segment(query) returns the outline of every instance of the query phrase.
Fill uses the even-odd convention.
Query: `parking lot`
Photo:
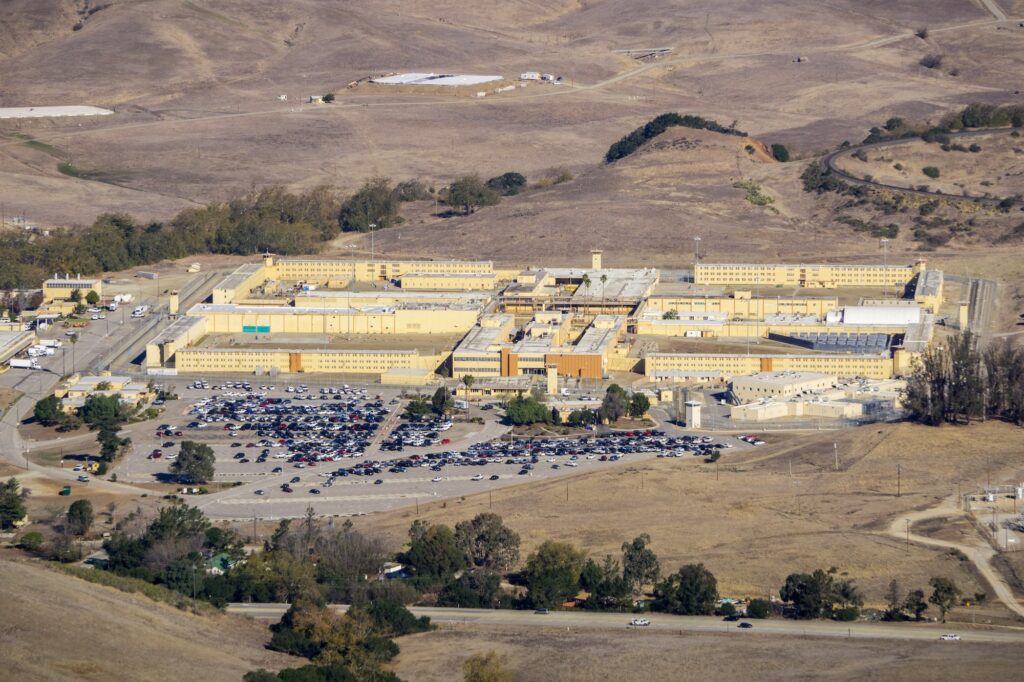
[[[234,380],[219,384],[204,383],[178,385],[180,400],[167,403],[168,411],[151,433],[136,438],[134,452],[118,469],[119,479],[140,482],[164,478],[183,439],[209,444],[216,456],[215,482],[242,481],[243,485],[191,499],[214,518],[271,518],[301,516],[311,504],[319,514],[360,514],[413,504],[418,500],[440,499],[612,465],[621,460],[647,457],[706,458],[711,452],[754,445],[732,437],[671,434],[661,430],[595,433],[589,436],[543,439],[511,439],[501,422],[502,410],[474,407],[472,415],[484,417],[484,424],[429,418],[418,424],[402,417],[405,404],[396,388],[279,384]]]

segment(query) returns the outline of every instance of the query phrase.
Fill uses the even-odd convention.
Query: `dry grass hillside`
[[[265,624],[233,616],[195,616],[136,594],[129,594],[71,577],[40,565],[0,559],[0,600],[3,604],[3,620],[0,633],[0,659],[4,660],[5,679],[26,681],[45,680],[176,680],[184,675],[193,679],[238,681],[244,673],[260,667],[276,669],[293,665],[291,658],[262,648],[268,637]]]
[[[393,0],[369,4],[298,0],[282,3],[229,1],[9,0],[0,23],[0,105],[87,103],[116,108],[117,115],[100,119],[0,121],[0,193],[15,198],[8,207],[45,223],[88,223],[96,213],[121,206],[147,218],[164,217],[190,202],[222,199],[257,185],[280,183],[299,188],[327,182],[349,192],[368,175],[383,174],[398,179],[418,176],[438,186],[465,172],[492,175],[514,169],[532,176],[551,166],[567,166],[577,175],[594,168],[611,142],[657,113],[678,109],[737,124],[767,142],[784,141],[804,154],[862,136],[867,128],[893,115],[922,119],[973,100],[1005,101],[1019,87],[1021,32],[1011,23],[998,27],[981,4],[956,0],[914,0],[910,2],[782,0],[752,4],[735,0],[616,0],[480,3]],[[533,69],[563,75],[563,86],[540,85],[478,100],[464,92],[411,94],[368,84],[346,91],[347,82],[375,73],[408,70],[496,73],[511,77]],[[718,223],[704,212],[701,193],[664,198],[677,210],[672,214],[647,201],[621,208],[644,238],[683,223]],[[614,49],[673,46],[673,54],[651,62],[636,61]],[[920,67],[921,56],[940,51],[959,76]],[[340,93],[332,106],[301,106],[309,94]],[[63,176],[55,168],[59,159],[71,159],[89,178]],[[777,203],[783,216],[814,220],[814,211]],[[57,155],[29,146],[13,133],[32,136],[53,146]],[[927,24],[928,39],[914,38],[913,31]]]
[[[683,636],[658,631],[609,633],[600,631],[570,632],[553,628],[518,629],[473,626],[404,637],[394,671],[408,682],[436,682],[462,679],[461,665],[469,656],[493,651],[505,656],[506,666],[522,682],[592,682],[637,679],[639,670],[647,680],[735,680],[737,675],[756,680],[815,680],[827,676],[831,680],[897,679],[902,680],[995,679],[1017,675],[1017,645],[988,645],[964,641],[951,648],[944,642],[827,639],[734,632],[729,634],[689,633]]]
[[[674,570],[683,563],[703,562],[717,575],[721,594],[752,597],[776,594],[788,573],[834,567],[858,582],[871,604],[881,605],[885,588],[894,576],[905,586],[925,586],[932,575],[949,575],[968,593],[985,590],[968,564],[929,548],[910,546],[884,534],[891,521],[907,511],[932,507],[956,492],[959,481],[965,491],[985,482],[989,467],[995,480],[1020,473],[1015,467],[1024,432],[1010,426],[992,423],[964,429],[933,429],[906,424],[806,435],[768,435],[769,444],[744,454],[727,450],[719,469],[690,460],[658,459],[578,476],[567,481],[536,482],[494,493],[420,507],[420,519],[453,524],[490,508],[522,536],[523,557],[545,539],[573,542],[596,557],[619,554],[621,544],[646,531],[666,570]],[[386,535],[397,549],[416,515],[410,509],[368,517],[361,523]],[[902,467],[902,497],[896,495],[896,463]],[[834,471],[833,441],[839,446],[840,471]],[[985,615],[1002,618],[1002,606],[995,605]]]
[[[899,187],[914,188],[925,184],[932,190],[954,195],[1012,197],[1024,191],[1024,138],[1005,132],[951,140],[957,146],[944,151],[940,144],[930,144],[920,141],[877,148],[866,154],[867,162],[848,156],[842,157],[838,165],[845,171],[856,176],[871,175],[876,181]],[[936,168],[939,172],[939,178],[928,177],[922,170],[928,167]]]

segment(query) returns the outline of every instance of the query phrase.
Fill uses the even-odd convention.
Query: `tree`
[[[642,419],[646,414],[650,407],[650,401],[644,393],[638,392],[634,392],[631,397],[628,408],[629,415],[635,419]]]
[[[777,143],[773,143],[771,146],[772,155],[775,160],[781,162],[788,162],[790,159],[790,153],[787,147],[783,144]]]
[[[927,166],[922,168],[922,173],[931,178],[936,179],[940,177],[941,173],[940,169],[934,166]]]
[[[443,606],[470,608],[496,608],[500,606],[504,594],[501,589],[501,578],[499,574],[484,570],[485,571],[466,571],[459,578],[449,581],[438,595],[438,605]]]
[[[91,502],[85,499],[74,501],[70,506],[66,516],[66,522],[69,530],[73,535],[80,536],[87,534],[93,522],[94,518],[93,508]]]
[[[605,396],[599,409],[600,416],[609,423],[613,423],[619,420],[626,414],[627,406],[627,400],[625,390],[616,384],[612,384],[607,390]]]
[[[768,618],[771,613],[771,606],[768,600],[759,598],[755,598],[750,601],[747,607],[746,612],[749,618],[761,619]]]
[[[514,678],[513,673],[506,668],[507,659],[493,651],[483,654],[475,654],[469,657],[463,664],[464,682],[512,682]]]
[[[570,413],[567,421],[569,425],[577,428],[596,424],[598,421],[598,416],[594,411],[585,409],[581,410],[575,410]]]
[[[883,620],[892,621],[896,621],[903,620],[904,599],[901,593],[899,583],[894,577],[889,584],[886,593],[886,601],[887,607],[882,616]]]
[[[94,306],[99,303],[100,297],[98,293],[94,290],[90,290],[86,295],[85,299],[88,304]]]
[[[13,527],[15,523],[24,518],[26,514],[26,507],[21,495],[18,480],[12,477],[0,486],[0,530],[5,530]]]
[[[507,172],[499,176],[491,178],[486,183],[487,187],[503,196],[512,196],[518,194],[527,185],[527,179],[522,174],[515,172]]]
[[[357,192],[342,204],[339,219],[342,230],[348,232],[368,232],[388,228],[398,221],[398,203],[389,184],[390,180],[385,177],[375,177],[367,180]]]
[[[678,310],[672,309],[663,313],[662,318],[664,320],[679,320],[679,315]]]
[[[461,382],[465,387],[467,394],[467,398],[472,387],[475,383],[475,378],[472,374],[467,374],[462,377]]]
[[[421,180],[415,179],[399,182],[392,191],[393,196],[400,202],[406,202],[429,199],[431,195],[426,186]]]
[[[479,208],[496,204],[500,202],[499,194],[484,184],[476,174],[462,177],[453,182],[448,189],[446,202],[449,206],[461,207],[464,215],[469,215]]]
[[[437,388],[431,399],[431,407],[433,412],[440,416],[444,415],[450,408],[451,404],[451,397],[446,387],[442,386]]]
[[[429,402],[422,398],[415,398],[408,403],[405,408],[405,412],[412,420],[419,420],[424,416],[431,413],[433,410],[432,402]]]
[[[432,525],[425,529],[414,524],[410,531],[411,540],[409,549],[402,555],[402,560],[414,574],[446,582],[453,574],[467,566],[468,562],[465,554],[456,541],[455,535],[451,528],[442,524]]]
[[[121,439],[117,434],[117,427],[103,422],[100,426],[97,432],[97,441],[100,445],[100,457],[105,462],[112,462],[121,450],[127,439]]]
[[[832,576],[821,569],[817,569],[811,574],[803,574],[795,573],[789,575],[780,591],[780,596],[783,601],[792,603],[795,610],[795,617],[802,619],[820,618],[830,613],[834,591],[834,582]]]
[[[718,602],[717,581],[714,575],[702,564],[689,564],[681,567],[677,573],[671,575],[656,586],[654,592],[655,598],[652,609],[680,615],[709,615],[713,613]]]
[[[172,463],[170,468],[171,472],[177,475],[182,482],[205,483],[213,478],[215,470],[215,458],[213,450],[208,445],[186,440],[181,442],[181,446],[177,459]]]
[[[546,423],[550,420],[551,414],[544,404],[531,394],[530,396],[517,396],[508,402],[505,410],[507,419],[514,425],[524,425],[538,423]]]
[[[928,602],[935,605],[939,608],[941,621],[945,624],[946,618],[946,614],[954,608],[959,601],[961,596],[961,591],[952,580],[939,576],[935,576],[929,580],[929,584],[932,588],[932,593],[928,598]]]
[[[332,93],[327,93],[322,96],[322,102],[327,103],[333,103],[335,100],[335,95]]]
[[[545,540],[528,558],[522,574],[527,584],[529,602],[536,606],[553,606],[574,598],[578,592],[580,576],[584,561],[584,554],[572,545],[551,540]]]
[[[632,607],[632,593],[630,585],[623,576],[619,562],[613,559],[611,555],[606,555],[602,565],[588,558],[583,567],[580,578],[580,585],[590,594],[582,604],[583,608],[607,610],[625,610]]]
[[[114,427],[124,422],[126,418],[126,412],[118,394],[110,395],[92,394],[87,397],[81,409],[81,415],[85,423],[97,428],[105,426]]]
[[[985,389],[981,355],[977,350],[976,339],[969,331],[957,336],[950,337],[943,347],[933,346],[924,352],[909,377],[903,394],[904,404],[917,421],[931,425],[937,425],[944,422],[963,423],[982,416],[985,412]]]
[[[657,583],[659,577],[660,567],[657,556],[648,546],[651,540],[650,536],[645,533],[636,537],[630,542],[623,543],[621,549],[623,553],[623,574],[626,580],[630,585],[634,592],[639,592],[644,585]]]
[[[60,417],[63,413],[61,409],[61,401],[54,395],[50,395],[36,403],[33,412],[35,419],[44,426],[53,426],[59,422]]]
[[[83,296],[81,290],[76,288],[77,289],[73,289],[69,295],[69,301],[76,303],[81,303]]]
[[[920,621],[924,613],[928,608],[924,593],[921,589],[909,591],[903,603],[903,608],[912,615],[915,621]]]
[[[497,514],[483,511],[471,520],[457,523],[455,529],[455,539],[458,546],[465,554],[470,565],[476,567],[499,571],[509,570],[519,561],[520,537],[516,532],[504,525],[502,517]]]

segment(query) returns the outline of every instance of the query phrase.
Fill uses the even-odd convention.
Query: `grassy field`
[[[931,189],[954,195],[968,193],[972,196],[1012,197],[1020,192],[1021,177],[1024,172],[1024,141],[1019,137],[1012,137],[1008,131],[1002,133],[953,139],[951,143],[967,147],[967,151],[943,151],[939,144],[920,141],[872,149],[866,162],[846,155],[838,164],[842,169],[854,175],[871,174],[876,181],[900,187],[914,188],[920,185],[928,185]],[[939,178],[931,178],[921,171],[927,167],[939,169]],[[970,152],[971,145],[977,145],[978,152]]]
[[[262,647],[269,637],[264,624],[225,615],[197,616],[151,600],[139,594],[129,594],[110,587],[89,583],[40,565],[0,559],[0,596],[4,605],[4,635],[0,640],[0,653],[8,679],[29,680],[73,679],[78,680],[164,680],[179,677],[184,667],[209,680],[239,680],[245,672],[260,667],[275,669],[292,665],[288,657],[270,652]]]
[[[551,628],[504,628],[472,626],[448,629],[401,638],[401,652],[393,668],[398,675],[409,682],[437,682],[462,679],[461,665],[470,655],[494,651],[506,657],[506,667],[515,673],[515,680],[555,682],[594,682],[643,678],[657,680],[735,680],[737,675],[758,680],[811,680],[815,679],[846,680],[882,679],[919,680],[1014,677],[1017,672],[1017,646],[960,642],[893,642],[882,640],[850,640],[776,636],[750,632],[675,635],[658,632],[567,632]]]
[[[749,252],[802,246],[807,233],[795,229],[793,241],[779,238],[817,216],[815,202],[798,201],[787,189],[802,169],[749,168],[735,139],[720,147],[697,136],[695,149],[668,145],[645,160],[649,173],[630,168],[626,187],[617,188],[593,172],[610,144],[654,115],[673,109],[733,123],[766,142],[786,142],[801,156],[860,137],[890,116],[927,118],[976,98],[998,100],[1013,96],[1006,75],[1021,68],[1016,31],[996,29],[983,7],[960,0],[912,0],[898,4],[839,0],[823,5],[812,0],[774,0],[754,6],[739,0],[600,0],[583,5],[565,0],[543,4],[519,0],[484,9],[450,1],[391,0],[383,6],[339,8],[313,0],[296,0],[271,6],[247,0],[224,3],[188,2],[110,3],[74,31],[80,7],[71,0],[13,0],[1,32],[5,105],[49,103],[55,88],[70,102],[87,101],[117,108],[118,115],[101,119],[5,122],[2,127],[60,149],[78,169],[117,169],[131,189],[58,174],[50,151],[15,140],[0,148],[0,187],[16,190],[27,213],[44,222],[82,223],[103,210],[130,210],[145,218],[162,217],[195,201],[222,199],[256,185],[280,183],[299,188],[329,183],[350,191],[367,176],[418,177],[437,187],[468,171],[488,176],[515,169],[534,180],[549,167],[565,166],[583,180],[570,189],[540,191],[570,202],[593,186],[610,189],[623,212],[597,209],[568,222],[570,211],[530,221],[538,202],[515,200],[514,215],[487,213],[531,233],[533,251],[549,248],[536,233],[556,225],[568,244],[610,248],[623,242],[608,234],[627,215],[639,257],[675,252],[700,226],[707,235],[732,222],[739,230],[766,227]],[[439,70],[516,75],[535,68],[563,76],[563,86],[537,85],[479,99],[461,93],[346,85],[351,80],[388,71]],[[733,182],[752,179],[775,199],[774,212],[749,205]],[[639,62],[614,50],[652,44],[673,46],[671,55],[652,62]],[[957,77],[919,67],[921,56],[941,51]],[[332,106],[304,105],[310,94],[337,93]],[[503,255],[512,245],[497,239],[473,244]],[[138,57],[128,60],[105,49],[114,40]],[[934,29],[926,41],[912,35],[924,24]],[[676,242],[671,252],[663,249],[661,232]],[[724,232],[722,244],[741,244]],[[734,215],[722,214],[724,199]]]
[[[736,597],[775,595],[788,573],[830,567],[857,581],[871,605],[882,605],[888,581],[896,577],[905,588],[925,587],[931,575],[951,576],[967,594],[984,590],[969,564],[941,551],[905,544],[883,533],[891,521],[907,511],[928,508],[956,492],[958,481],[966,490],[992,476],[1019,476],[1015,463],[1020,430],[1001,424],[991,423],[968,428],[927,428],[904,424],[826,433],[766,437],[769,445],[743,453],[727,450],[718,468],[691,460],[665,459],[648,461],[558,481],[542,482],[420,507],[420,519],[451,524],[492,508],[523,537],[523,556],[547,538],[584,546],[591,556],[618,555],[622,543],[646,531],[667,572],[686,562],[704,562],[718,577],[720,593]],[[397,549],[415,516],[410,509],[362,518],[356,523],[385,534]],[[954,617],[1003,619],[1003,607],[989,604],[972,614],[954,611]],[[896,463],[902,470],[902,496],[896,497]],[[834,471],[833,442],[837,445],[841,469]]]

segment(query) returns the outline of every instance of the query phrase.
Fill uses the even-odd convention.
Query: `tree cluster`
[[[747,134],[736,129],[734,124],[730,126],[724,126],[715,121],[692,115],[683,115],[673,112],[669,112],[656,117],[644,125],[636,129],[612,145],[607,152],[605,158],[606,162],[611,163],[630,155],[646,142],[664,132],[669,128],[677,126],[706,130],[719,133],[743,137]]]
[[[834,576],[835,569],[828,570],[817,569],[811,573],[793,573],[788,576],[780,591],[782,600],[791,604],[793,617],[799,619],[830,618],[838,620],[853,620],[857,618],[864,599],[859,589],[852,580],[836,580]]]
[[[285,254],[313,253],[338,233],[340,202],[334,192],[323,186],[305,193],[293,194],[279,187],[270,187],[227,202],[183,210],[168,222],[141,223],[123,213],[100,215],[91,226],[75,231],[56,230],[48,236],[29,235],[14,231],[0,233],[0,251],[5,254],[5,267],[0,269],[0,289],[33,287],[53,272],[90,273],[120,270],[144,264],[201,253],[246,255],[267,251]]]
[[[950,338],[946,344],[933,346],[924,353],[908,378],[902,402],[915,420],[930,425],[945,423],[964,423],[987,416],[1006,420],[1016,424],[1024,424],[1024,351],[1005,340],[991,342],[984,350],[978,349],[975,337],[969,331]]]

